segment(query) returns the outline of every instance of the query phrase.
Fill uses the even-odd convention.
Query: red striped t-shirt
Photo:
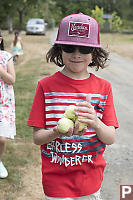
[[[77,136],[75,135],[70,137],[62,136],[49,143],[45,145],[41,145],[42,169],[42,180],[44,191],[47,196],[56,197],[73,197],[86,196],[91,194],[97,191],[101,186],[103,178],[103,174],[106,163],[103,157],[103,152],[105,151],[106,145],[100,141],[94,129],[89,126],[85,134],[81,136]],[[60,72],[57,72],[53,75],[45,78],[38,82],[37,88],[33,103],[28,121],[28,126],[42,127],[46,129],[50,129],[57,125],[58,120],[62,117],[68,105],[74,105],[78,102],[85,101],[87,93],[91,93],[91,103],[94,107],[98,117],[102,120],[102,122],[109,126],[118,127],[118,124],[115,112],[113,101],[112,91],[110,83],[105,80],[95,76],[94,74],[90,74],[90,77],[88,79],[80,80],[75,80],[68,77],[64,75]]]

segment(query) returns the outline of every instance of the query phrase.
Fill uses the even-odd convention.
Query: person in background
[[[46,200],[101,200],[100,191],[103,179],[103,175],[106,164],[103,155],[107,145],[112,145],[115,141],[115,130],[118,126],[113,100],[111,84],[107,81],[95,75],[88,70],[91,68],[96,66],[96,69],[105,68],[106,61],[108,60],[108,52],[101,47],[99,33],[99,26],[96,20],[90,16],[80,13],[69,15],[62,19],[60,23],[56,40],[54,44],[48,52],[46,56],[48,62],[53,62],[60,67],[63,67],[63,69],[48,77],[46,77],[39,81],[38,84],[30,113],[27,125],[33,127],[33,137],[34,143],[41,146],[42,170],[42,182]],[[61,133],[58,128],[58,120],[62,118],[68,105],[75,105],[75,113],[79,121],[65,133]],[[87,125],[79,132],[79,127],[80,123],[84,123]]]
[[[6,142],[7,138],[14,139],[15,134],[16,135],[15,116],[15,99],[14,94],[13,85],[15,82],[15,71],[13,61],[13,57],[9,52],[5,51],[4,50],[4,41],[0,31],[0,178],[5,178],[8,176],[8,172],[4,165],[2,161],[2,157],[6,147]]]
[[[13,61],[17,63],[18,65],[19,61],[19,56],[22,55],[23,55],[23,45],[21,37],[20,38],[19,33],[17,30],[14,34],[14,39],[11,45],[13,57]]]

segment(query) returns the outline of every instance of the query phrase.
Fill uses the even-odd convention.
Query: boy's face
[[[78,48],[76,48],[74,52],[70,53],[67,53],[62,50],[62,56],[63,62],[65,66],[67,69],[68,70],[72,73],[80,73],[82,74],[87,72],[87,68],[90,63],[92,59],[92,55],[91,53],[87,54],[80,53]]]

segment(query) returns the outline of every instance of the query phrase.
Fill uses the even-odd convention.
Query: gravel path
[[[133,103],[132,105],[133,99],[133,60],[127,59],[112,53],[110,63],[110,67],[106,69],[99,73],[102,77],[110,81],[112,85],[114,96],[114,101],[116,109],[118,119],[120,127],[117,131],[117,138],[116,143],[112,145],[107,147],[107,151],[105,153],[105,158],[107,162],[103,184],[103,196],[105,200],[119,200],[120,188],[120,184],[133,184],[133,147],[132,143],[133,139],[132,131],[133,107]]]

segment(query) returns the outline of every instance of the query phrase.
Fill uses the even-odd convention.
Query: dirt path
[[[16,197],[15,200],[45,200],[43,191],[41,181],[41,162],[39,166],[30,166],[25,170],[25,174],[22,179],[23,185],[23,189],[20,191],[16,193]]]
[[[133,184],[133,164],[132,166],[133,158],[133,149],[132,142],[133,138],[132,133],[132,126],[133,106],[132,102],[133,102],[133,60],[127,59],[129,58],[124,58],[115,54],[112,54],[111,57],[110,67],[102,71],[102,72],[98,74],[103,76],[102,77],[110,81],[112,85],[114,96],[114,100],[116,108],[117,115],[119,122],[120,127],[117,131],[117,138],[116,143],[112,145],[107,147],[107,149],[105,153],[105,157],[107,162],[103,184],[103,196],[105,200],[119,200],[120,196],[119,197],[120,184]]]
[[[100,76],[110,81],[112,85],[114,94],[114,100],[117,112],[118,119],[120,124],[120,128],[117,132],[117,140],[115,144],[108,147],[105,153],[105,158],[107,161],[107,165],[104,178],[103,185],[103,194],[104,200],[119,200],[119,190],[120,184],[133,184],[133,171],[132,158],[133,152],[132,139],[133,141],[132,132],[132,126],[131,119],[133,115],[133,108],[132,104],[133,100],[133,61],[128,59],[123,58],[115,54],[111,54],[111,60],[110,67],[102,71],[97,73]],[[39,165],[35,166],[29,166],[25,171],[24,175],[22,179],[23,183],[23,189],[16,193],[16,200],[44,200],[44,195],[42,190],[41,177],[41,162],[42,161],[38,160]],[[47,49],[48,45],[46,43],[46,49],[44,49],[44,44],[41,43],[38,36],[23,36],[23,40],[25,44],[25,57],[23,62],[20,64],[22,65],[30,60],[33,56],[37,58],[44,55]],[[34,40],[37,39],[38,43],[34,44]],[[47,40],[49,33],[46,37]],[[26,45],[27,41],[29,45]],[[53,38],[53,35],[50,36]],[[40,157],[37,158],[40,159]]]

